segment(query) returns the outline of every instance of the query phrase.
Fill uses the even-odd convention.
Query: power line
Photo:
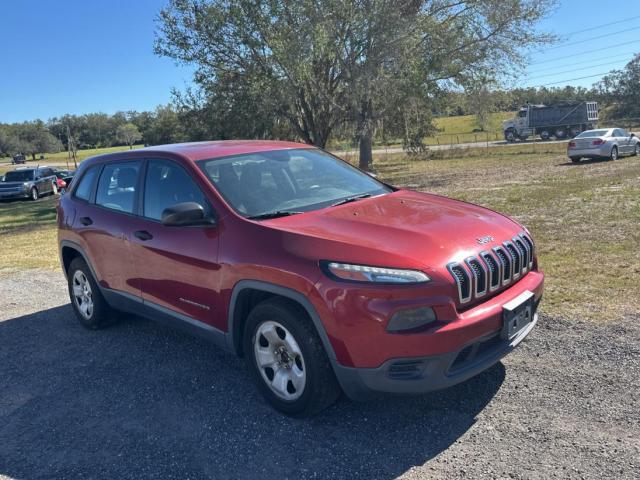
[[[547,77],[561,74],[570,73],[576,71],[585,70],[597,67],[605,66],[619,63],[627,60],[619,60],[615,61],[609,62],[593,65],[590,65],[586,67],[579,68],[551,73],[542,75],[538,75],[533,77],[526,77],[530,80],[538,78]]]
[[[584,43],[589,42],[593,40],[604,38],[612,36],[631,31],[638,31],[638,26],[630,28],[621,30],[584,39],[551,47],[545,49],[545,51],[557,49]]]
[[[629,55],[632,55],[636,53],[635,51],[631,51],[611,56],[601,57],[594,59],[571,63],[567,64],[563,64],[562,67],[566,67],[588,63],[595,61],[607,60],[613,58],[625,57]],[[558,68],[558,66],[554,66],[552,67],[548,67],[540,69],[536,69],[536,72],[554,70]]]
[[[602,73],[586,76],[568,79],[560,81],[548,83],[546,84],[529,86],[532,87],[543,87],[560,84],[578,80],[586,79],[596,77],[602,76],[607,74],[611,72],[602,72]]]
[[[620,43],[596,49],[591,50],[586,52],[578,53],[571,55],[567,55],[559,57],[538,62],[531,63],[530,65],[537,65],[562,60],[569,58],[591,54],[597,52],[606,50],[617,47],[636,43],[640,43],[640,40],[634,40],[626,42]]]
[[[567,33],[567,37],[590,30],[609,26],[633,20],[640,18],[640,15],[636,15],[638,16],[630,17],[618,20],[603,24],[597,25],[592,26],[571,32]]]

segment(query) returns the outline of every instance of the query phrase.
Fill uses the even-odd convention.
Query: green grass
[[[541,268],[547,273],[543,310],[552,315],[606,322],[640,311],[640,172],[640,157],[629,157],[614,161],[588,161],[574,166],[564,155],[564,144],[538,144],[432,152],[431,158],[415,158],[400,154],[377,156],[374,163],[380,178],[393,184],[445,195],[479,204],[506,213],[529,227],[536,241]],[[55,226],[55,198],[48,197],[35,202],[21,201],[0,204],[0,273],[27,268],[59,268]]]

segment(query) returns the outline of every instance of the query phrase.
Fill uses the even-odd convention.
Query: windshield
[[[583,132],[576,137],[576,138],[589,137],[599,137],[606,136],[609,130],[590,130]]]
[[[321,150],[310,148],[261,152],[201,161],[198,163],[220,193],[235,210],[246,217],[254,217],[278,212],[283,214],[309,211],[326,207],[343,200],[361,196],[373,196],[388,193],[391,189],[359,170]]]
[[[6,182],[21,182],[33,180],[33,176],[34,172],[33,170],[20,170],[16,171],[11,171],[6,173],[4,180]]]

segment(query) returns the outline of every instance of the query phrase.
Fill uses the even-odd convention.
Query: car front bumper
[[[353,400],[365,400],[383,394],[421,394],[450,387],[474,377],[495,364],[519,345],[533,329],[539,319],[537,311],[531,322],[511,340],[506,340],[497,332],[478,338],[449,353],[431,356],[392,359],[387,361],[378,368],[352,368],[334,364],[335,374],[347,396]]]
[[[29,198],[29,192],[19,191],[13,191],[9,192],[0,192],[0,199],[10,199],[25,198]]]

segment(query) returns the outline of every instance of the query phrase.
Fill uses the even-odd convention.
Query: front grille
[[[534,244],[527,234],[522,233],[488,251],[483,251],[477,256],[469,256],[463,263],[451,262],[447,267],[456,284],[458,291],[458,299],[461,304],[467,303],[474,298],[480,298],[486,294],[510,283],[518,279],[533,268]]]
[[[456,283],[458,290],[458,295],[460,303],[467,303],[471,298],[471,285],[470,276],[462,265],[456,263],[448,264],[448,268]]]

